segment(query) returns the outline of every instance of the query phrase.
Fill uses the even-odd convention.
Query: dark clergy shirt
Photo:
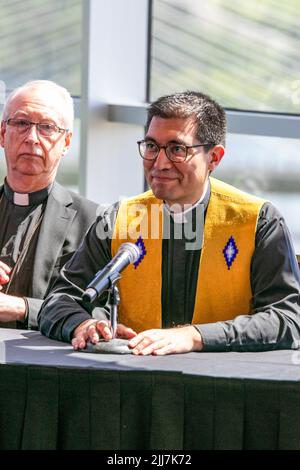
[[[0,203],[0,260],[13,269],[9,275],[11,281],[2,287],[2,292],[22,297],[32,297],[31,285],[34,257],[41,223],[46,202],[52,186],[36,192],[21,196],[16,198],[16,192],[15,194],[6,182],[4,184],[4,191]],[[11,323],[1,324],[2,327],[12,327]],[[27,205],[19,205],[24,199]]]
[[[206,324],[194,325],[201,333],[206,351],[242,351],[295,348],[300,339],[300,276],[290,236],[283,217],[271,203],[265,203],[260,210],[255,239],[255,250],[252,258],[250,277],[253,296],[253,310],[251,315],[241,315],[231,320]],[[89,231],[82,245],[72,259],[64,267],[49,296],[45,301],[38,320],[41,331],[49,337],[66,341],[71,341],[73,330],[82,322],[89,318],[92,310],[91,305],[82,303],[81,294],[98,270],[108,263],[111,257],[111,238],[119,205],[115,204],[106,210]],[[162,323],[164,327],[190,323],[193,315],[201,249],[186,250],[186,237],[178,238],[173,236],[163,240],[162,251]],[[210,195],[209,189],[201,204],[204,216],[209,202]],[[170,234],[174,234],[177,226],[170,218]],[[191,225],[194,221],[195,209],[189,215]],[[226,299],[223,307],[226,309]]]

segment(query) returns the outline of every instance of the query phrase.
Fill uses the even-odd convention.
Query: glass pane
[[[11,90],[29,80],[36,79],[46,79],[55,81],[69,90],[72,95],[80,95],[81,79],[80,71],[81,55],[82,0],[0,0],[0,78],[5,84],[7,90]]]
[[[62,157],[58,171],[57,176],[57,181],[69,189],[75,192],[79,192],[79,165],[80,143],[80,119],[75,118],[74,123],[73,134],[71,146],[67,154]]]
[[[300,204],[300,160],[297,155],[300,144],[300,140],[268,137],[228,134],[226,153],[218,168],[212,175],[241,189],[269,200],[280,210],[286,221],[291,232],[296,252],[300,255],[300,220],[299,216]]]
[[[153,0],[152,42],[151,57],[150,95],[151,101],[161,95],[187,89],[196,89],[210,95],[226,107],[249,110],[293,113],[300,114],[300,27],[300,10],[299,0],[207,0]]]

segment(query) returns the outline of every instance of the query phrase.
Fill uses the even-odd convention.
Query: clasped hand
[[[24,321],[26,313],[26,306],[25,302],[23,298],[10,295],[0,292],[0,322],[4,323],[14,321]],[[4,262],[0,261],[0,290],[1,292],[2,286],[6,285],[9,281],[9,275],[11,272],[11,268],[7,265]]]
[[[0,262],[0,290],[1,290],[3,285],[7,284],[9,281],[9,275],[11,271],[11,269],[8,265],[1,261]]]

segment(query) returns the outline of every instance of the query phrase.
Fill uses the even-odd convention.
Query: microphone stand
[[[119,290],[116,284],[116,281],[114,281],[109,288],[108,293],[108,303],[110,310],[111,326],[112,336],[113,340],[116,336],[117,324],[117,312],[118,306],[120,302],[120,297]]]
[[[117,282],[121,277],[120,273],[116,272],[112,273],[109,279],[110,284],[108,290],[108,299],[107,303],[109,307],[110,311],[111,327],[112,336],[112,340],[106,341],[102,339],[96,344],[88,343],[86,348],[80,351],[85,352],[105,353],[118,354],[131,354],[131,351],[128,347],[129,340],[125,339],[116,338],[117,325],[118,311],[118,306],[120,302],[120,297],[119,290],[117,286]]]

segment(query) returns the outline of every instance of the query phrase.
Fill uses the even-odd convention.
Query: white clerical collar
[[[180,223],[180,224],[189,222],[188,221],[187,214],[188,214],[200,204],[202,203],[204,199],[209,188],[209,181],[207,181],[204,188],[202,195],[198,201],[192,205],[186,205],[188,206],[186,210],[182,211],[180,206],[177,204],[172,205],[174,206],[170,206],[166,203],[164,203],[164,208],[167,212],[168,214],[172,216],[174,223]]]
[[[53,184],[51,184],[47,187],[41,190],[29,193],[19,193],[12,190],[9,185],[5,178],[4,185],[4,193],[6,197],[9,201],[15,205],[20,206],[29,206],[38,205],[44,202],[48,197],[53,186]]]
[[[29,194],[21,193],[14,192],[13,195],[13,202],[15,205],[22,206],[28,206],[29,204]]]

